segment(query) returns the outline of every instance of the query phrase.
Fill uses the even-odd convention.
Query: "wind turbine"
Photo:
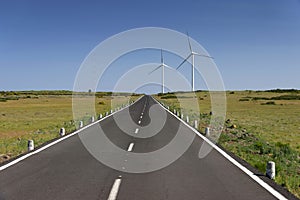
[[[159,69],[160,68],[162,68],[162,93],[164,93],[164,84],[165,86],[164,81],[165,83],[164,76],[165,72],[163,71],[165,71],[165,67],[172,69],[172,68],[164,63],[162,49],[161,50],[161,64],[149,73],[150,74]]]
[[[203,57],[212,58],[213,60],[213,57],[212,57],[198,53],[193,51],[192,48],[189,37],[188,32],[187,34],[188,41],[190,52],[190,53],[183,61],[176,69],[177,71],[191,56],[192,60],[192,85],[191,83],[192,87],[192,91],[194,91],[195,87],[194,89],[194,69],[195,67],[194,62],[194,58],[195,56],[199,56]]]

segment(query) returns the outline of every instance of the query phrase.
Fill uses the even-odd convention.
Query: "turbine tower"
[[[172,69],[172,68],[164,63],[162,49],[161,50],[161,64],[149,73],[150,74],[159,69],[160,68],[162,68],[162,93],[164,93],[165,79],[164,75],[165,73],[165,67]]]
[[[192,48],[189,37],[188,32],[187,34],[188,41],[190,52],[190,53],[183,61],[176,69],[177,71],[191,56],[192,60],[192,79],[191,83],[192,81],[191,86],[192,86],[191,90],[193,91],[195,90],[194,83],[194,67],[195,69],[194,60],[195,58],[193,57],[198,56],[210,58],[214,59],[212,58],[214,57],[212,57],[198,53],[193,51]]]

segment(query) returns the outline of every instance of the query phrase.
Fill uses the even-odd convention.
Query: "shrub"
[[[269,101],[265,103],[261,103],[261,105],[275,105],[277,104],[273,101]]]
[[[275,100],[300,100],[300,96],[298,95],[280,95],[282,96],[273,97],[270,99]]]
[[[270,100],[270,98],[264,97],[253,97],[252,100]]]
[[[164,96],[160,98],[162,99],[168,99],[177,98],[177,96],[175,95],[167,95],[169,96]]]
[[[292,89],[274,89],[272,90],[267,90],[266,92],[281,93],[300,93],[300,90]]]
[[[289,144],[284,144],[280,142],[278,142],[274,145],[278,148],[279,148],[279,151],[284,154],[287,155],[292,154],[292,150]]]
[[[249,99],[243,98],[241,99],[238,100],[240,101],[249,101]]]

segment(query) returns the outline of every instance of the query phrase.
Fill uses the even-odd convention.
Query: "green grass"
[[[272,90],[268,91],[231,91],[226,93],[227,99],[227,121],[218,142],[222,146],[226,149],[245,160],[263,173],[265,173],[266,163],[271,160],[276,163],[276,169],[277,173],[275,181],[286,188],[298,197],[300,197],[300,127],[299,123],[300,103],[298,96],[300,92],[296,90]],[[164,94],[156,95],[157,99],[165,104],[170,106],[171,110],[176,109],[181,111],[189,115],[191,120],[200,119],[199,126],[200,132],[204,132],[204,128],[209,125],[211,107],[210,94],[206,91],[201,91],[196,93],[196,99],[188,98],[182,98],[182,96],[191,97],[191,93]],[[197,99],[200,112],[195,111],[193,103]],[[234,124],[237,128],[232,128]]]
[[[265,169],[267,161],[272,160],[276,162],[277,175],[275,181],[285,187],[300,198],[300,127],[299,122],[300,102],[297,96],[300,94],[298,90],[273,90],[271,91],[235,91],[227,92],[227,119],[229,119],[218,142],[225,148],[245,160],[263,173]],[[33,139],[36,145],[40,145],[52,139],[59,137],[59,129],[64,126],[67,133],[74,131],[78,122],[73,120],[72,105],[72,92],[68,91],[24,91],[20,92],[0,92],[0,154],[5,156],[14,157],[27,151],[27,139]],[[179,93],[159,94],[155,97],[160,101],[170,106],[171,110],[176,109],[181,111],[185,117],[188,113],[191,122],[196,119],[199,121],[199,130],[203,133],[205,127],[209,124],[211,107],[210,100],[210,94],[206,91],[200,91],[194,95],[190,93],[184,92]],[[126,93],[116,94],[101,92],[97,92],[95,102],[96,114],[103,113],[110,110],[111,106],[116,107],[125,103],[130,99],[138,99],[138,95],[129,97]],[[91,108],[87,110],[83,108],[80,118],[87,124],[93,112]],[[80,101],[88,101],[93,97],[94,93],[77,93],[80,97]],[[0,162],[5,161],[7,157],[0,156]],[[195,112],[196,105],[200,108],[199,112]],[[236,124],[237,128],[229,128]]]
[[[38,146],[52,139],[59,137],[59,129],[63,126],[68,134],[75,130],[79,122],[73,120],[72,103],[72,96],[70,91],[43,91],[39,92],[35,91],[29,91],[28,93],[24,92],[0,92],[0,99],[7,99],[4,101],[0,101],[0,162],[7,160],[7,158],[16,156],[27,151],[27,139],[33,139],[36,146]],[[140,96],[128,96],[128,94],[121,94],[103,93],[97,92],[95,100],[95,108],[97,115],[101,113],[109,112],[112,107],[114,108],[126,103],[130,100],[135,100]],[[88,123],[93,113],[92,110],[81,109],[83,111],[79,117],[86,124]],[[93,96],[88,95],[85,93],[81,93],[80,101],[82,102],[89,101]]]

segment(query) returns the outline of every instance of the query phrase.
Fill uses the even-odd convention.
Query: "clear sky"
[[[15,90],[72,89],[75,76],[83,60],[92,49],[102,41],[115,34],[129,29],[149,26],[170,28],[183,33],[188,31],[191,37],[198,41],[214,58],[223,78],[226,89],[231,90],[285,88],[300,88],[300,0],[233,0],[163,1],[159,0],[143,1],[139,0],[133,1],[97,1],[53,0],[49,1],[33,0],[0,0],[0,90]],[[157,58],[159,63],[159,52]]]

